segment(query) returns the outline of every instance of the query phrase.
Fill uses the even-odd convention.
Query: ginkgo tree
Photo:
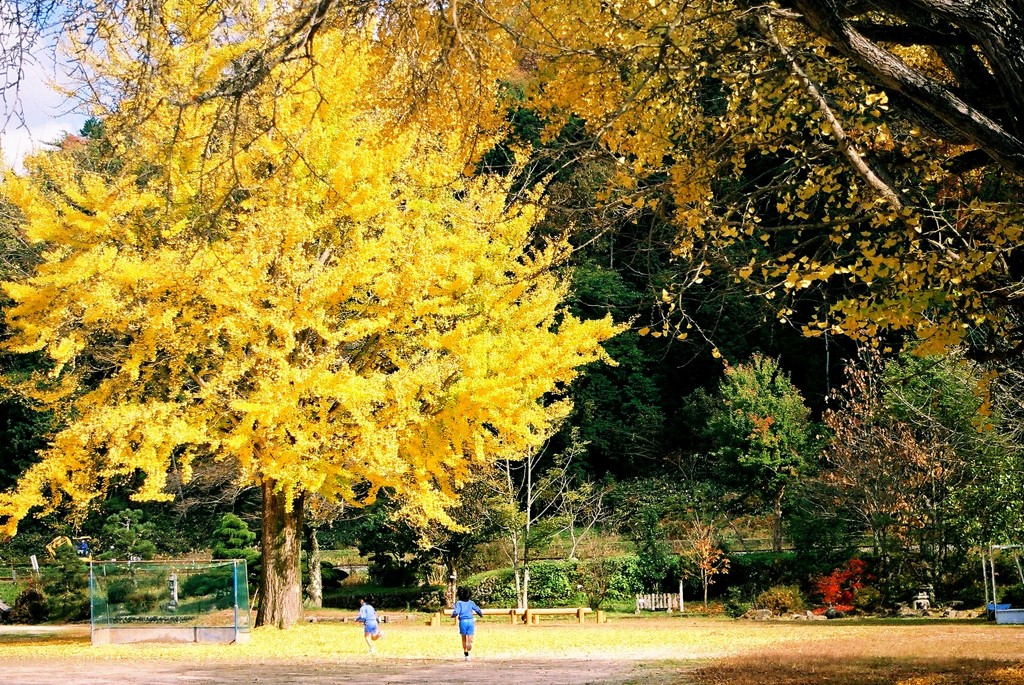
[[[571,407],[565,391],[582,366],[605,357],[600,344],[619,330],[611,320],[580,321],[562,310],[566,279],[556,268],[569,250],[565,243],[537,241],[531,229],[541,216],[526,193],[516,201],[506,180],[468,175],[461,136],[472,124],[432,131],[424,124],[398,126],[402,107],[374,94],[387,91],[372,54],[373,32],[321,31],[310,60],[270,65],[271,75],[226,108],[223,101],[200,99],[225,73],[236,69],[247,39],[272,20],[272,3],[253,3],[226,28],[198,2],[165,3],[159,22],[119,26],[90,64],[116,106],[104,115],[104,147],[116,162],[98,167],[62,151],[35,156],[25,176],[6,175],[2,193],[22,212],[24,237],[45,247],[41,265],[26,279],[5,283],[10,351],[39,356],[45,369],[20,385],[20,392],[60,416],[63,426],[13,490],[0,495],[0,524],[9,536],[25,517],[67,506],[85,508],[114,484],[136,484],[135,500],[168,500],[168,473],[188,479],[194,464],[232,462],[242,481],[261,487],[263,568],[257,624],[287,627],[302,613],[299,568],[303,498],[310,493],[359,506],[386,489],[413,520],[446,522],[460,490],[499,460],[530,454]],[[160,73],[145,92],[135,91],[139,37],[145,35]],[[145,120],[126,121],[143,99],[149,108]]]

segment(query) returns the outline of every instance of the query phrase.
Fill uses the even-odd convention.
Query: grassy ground
[[[577,682],[625,682],[661,685],[750,685],[761,683],[784,685],[866,684],[933,685],[1024,685],[1024,627],[991,625],[981,622],[908,622],[888,621],[754,622],[676,617],[649,619],[616,619],[602,626],[549,619],[539,627],[510,626],[496,618],[483,620],[478,627],[475,671],[472,677],[453,676],[452,683],[498,680],[501,673],[511,667],[530,669],[551,675],[530,679],[537,684],[564,682],[565,674],[545,664],[609,664]],[[326,664],[364,664],[367,657],[360,626],[353,624],[305,623],[287,631],[260,629],[253,632],[251,643],[229,647],[148,645],[90,647],[87,630],[32,638],[23,633],[0,633],[0,673],[7,664],[17,664],[31,683],[31,664],[43,670],[68,662],[143,664],[170,672],[201,662],[209,669],[237,665],[321,672]],[[378,645],[377,667],[407,674],[402,682],[429,665],[462,661],[458,635],[452,624],[432,628],[413,621],[384,625],[386,636]]]

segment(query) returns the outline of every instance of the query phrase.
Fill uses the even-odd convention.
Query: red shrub
[[[844,567],[835,570],[830,574],[819,577],[815,584],[815,589],[825,605],[839,608],[840,605],[852,607],[854,593],[862,586],[864,582],[867,565],[863,560],[855,558],[848,561]]]

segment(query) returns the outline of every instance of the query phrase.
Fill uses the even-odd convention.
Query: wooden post
[[[510,621],[510,625],[515,625],[516,623],[516,610],[514,609],[510,609],[509,612]]]
[[[434,627],[438,627],[442,625],[441,616],[441,612],[437,612],[431,615],[429,626]]]
[[[988,579],[992,584],[992,617],[995,618],[996,604],[999,600],[999,596],[995,592],[995,552],[992,551],[994,545],[988,545],[988,570],[991,571],[988,575]]]
[[[984,554],[984,550],[982,550],[981,559],[983,575],[983,583],[985,590],[986,619],[988,615],[989,597],[989,590],[987,568],[986,559]]]
[[[584,612],[582,608],[577,608],[576,612],[579,625],[585,623],[585,616]]]
[[[598,624],[602,624],[607,622],[607,619],[605,615],[605,611],[598,609],[596,613],[597,615],[596,620]]]

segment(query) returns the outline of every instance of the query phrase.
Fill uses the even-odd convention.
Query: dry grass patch
[[[845,630],[829,631],[830,638],[780,644],[769,650],[757,651],[727,657],[696,669],[680,682],[694,682],[700,685],[750,685],[768,683],[781,685],[1024,685],[1024,664],[1021,660],[1021,643],[1024,633],[1020,628],[971,623],[911,624],[890,623],[877,625],[850,625]]]
[[[576,674],[584,681],[636,682],[645,685],[830,685],[834,684],[961,685],[1024,685],[1024,626],[994,626],[980,622],[754,622],[673,617],[655,619],[619,619],[602,626],[550,620],[539,626],[510,626],[497,619],[481,621],[476,634],[476,668],[464,682],[486,685],[516,668],[542,677],[532,679],[541,685],[568,682],[564,669],[585,666],[594,672]],[[90,647],[87,630],[29,638],[0,631],[0,674],[9,666],[32,664],[43,673],[62,669],[65,664],[90,663],[117,669],[118,663],[179,674],[198,662],[220,674],[259,666],[262,672],[281,670],[312,675],[311,683],[321,683],[316,673],[330,673],[341,664],[363,669],[367,658],[361,627],[354,624],[303,623],[285,632],[266,628],[254,631],[250,644],[230,646],[152,644]],[[375,669],[389,669],[409,682],[431,681],[431,671],[462,659],[457,630],[451,623],[439,628],[413,623],[385,624],[386,637],[377,646]]]
[[[767,682],[776,685],[980,685],[1024,685],[1024,666],[1007,664],[1000,661],[972,659],[919,659],[907,660],[864,658],[853,658],[840,662],[818,657],[795,658],[770,656],[766,658],[750,657],[735,658],[693,671],[683,682],[693,682],[699,685],[762,685]]]

